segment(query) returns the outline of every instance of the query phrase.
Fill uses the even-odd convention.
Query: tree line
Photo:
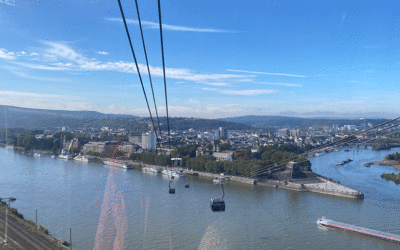
[[[141,161],[148,164],[152,164],[166,166],[170,164],[170,157],[182,157],[182,167],[188,168],[196,171],[200,171],[218,174],[221,173],[225,173],[230,175],[247,177],[252,176],[262,178],[273,178],[266,170],[271,167],[278,166],[283,166],[292,161],[296,161],[300,167],[300,171],[305,172],[311,172],[311,165],[310,161],[303,157],[297,155],[305,152],[303,151],[305,150],[295,145],[287,144],[275,144],[271,146],[260,147],[257,152],[252,153],[250,149],[232,153],[233,161],[217,161],[214,156],[208,155],[196,156],[196,151],[199,145],[192,145],[178,146],[171,152],[171,156],[167,155],[158,155],[154,153],[134,153],[130,155],[129,159],[136,161]]]

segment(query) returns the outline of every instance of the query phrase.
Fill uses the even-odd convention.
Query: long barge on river
[[[133,166],[122,161],[111,160],[107,160],[102,162],[106,165],[113,166],[125,169],[132,169],[133,167]]]
[[[377,238],[394,242],[400,244],[400,236],[398,235],[380,231],[357,226],[331,220],[324,217],[323,217],[319,219],[318,219],[317,223],[319,226],[323,226],[327,227],[340,229],[357,233],[368,236],[371,236]]]

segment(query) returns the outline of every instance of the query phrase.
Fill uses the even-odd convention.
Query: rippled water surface
[[[394,150],[374,152],[369,149],[355,149],[350,152],[333,152],[311,160],[313,171],[338,181],[365,193],[365,200],[356,200],[310,193],[302,193],[286,190],[232,183],[227,184],[225,189],[226,213],[212,213],[209,207],[210,198],[218,198],[221,194],[220,187],[212,184],[212,180],[197,178],[183,178],[174,180],[172,186],[176,188],[176,195],[168,195],[168,179],[162,176],[143,173],[137,170],[124,170],[105,166],[95,163],[83,163],[54,159],[47,157],[36,158],[0,148],[0,196],[15,196],[18,200],[11,205],[17,208],[28,219],[35,220],[35,210],[38,210],[38,223],[44,225],[54,237],[69,240],[69,228],[72,228],[72,237],[73,247],[77,249],[111,249],[115,248],[134,249],[373,249],[398,249],[400,245],[336,230],[325,230],[316,226],[316,220],[323,215],[331,219],[393,233],[400,234],[400,186],[380,178],[381,173],[399,173],[394,168],[374,165],[369,168],[363,167],[364,163],[380,159]],[[337,162],[353,157],[354,161],[343,166],[336,166]],[[189,189],[184,188],[184,184],[191,184]]]

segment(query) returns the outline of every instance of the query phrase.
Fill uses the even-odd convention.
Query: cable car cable
[[[244,177],[255,177],[266,173],[276,166],[275,164],[268,166],[260,169],[256,171],[252,171]],[[396,124],[378,131],[373,132],[366,135],[363,137],[367,137],[373,135],[400,125],[400,124]],[[332,144],[332,143],[325,146],[320,147],[316,149],[313,149],[297,155],[299,157],[305,156],[306,155],[315,150],[320,149]],[[332,146],[333,147],[337,147],[350,142],[355,141],[360,139],[356,138],[349,141],[341,142],[343,143]],[[287,158],[277,163],[278,164],[283,163],[291,158]],[[369,129],[357,133],[350,136],[349,137],[356,135],[366,131],[367,131],[371,130]],[[389,122],[386,122],[381,124],[374,127],[372,128],[375,128],[386,124]],[[347,137],[333,143],[336,143],[348,138],[348,137]],[[390,122],[399,119],[400,119],[400,117],[389,121]]]
[[[138,21],[141,34],[142,41],[147,68],[148,72],[149,80],[151,88],[154,104],[156,115],[158,126],[159,131],[161,137],[161,130],[158,113],[155,97],[154,93],[153,86],[150,69],[147,53],[145,45],[144,37],[142,28],[140,16],[138,4],[137,0],[135,0],[136,8],[138,17]],[[159,139],[157,136],[157,140],[159,143]],[[157,129],[155,128],[154,128],[155,130]],[[161,146],[160,149],[161,151]],[[153,125],[154,127],[154,124]]]
[[[339,140],[326,145],[324,145],[315,149],[312,149],[303,153],[296,155],[299,156],[306,155],[314,151],[319,150],[333,144],[340,142],[344,140],[348,137],[347,137]],[[382,126],[386,124],[394,121],[400,119],[400,117],[399,117],[386,122],[385,122],[370,128],[370,129],[365,130],[361,131],[349,136],[350,137],[353,136],[357,135],[376,128],[380,126]],[[261,169],[267,169],[268,172],[271,168],[276,167],[275,164],[265,167],[263,167],[260,169],[256,171],[252,171],[246,176],[254,176],[254,173],[257,172],[264,171]],[[342,143],[337,145],[333,145],[332,147],[336,147],[355,140],[358,140],[358,138],[350,141],[346,141]],[[286,158],[277,163],[278,164],[283,163],[291,158]],[[384,130],[379,130],[381,131],[377,131],[366,136],[368,136],[382,131]],[[261,174],[256,174],[259,175]]]
[[[158,0],[158,4],[159,24],[160,32],[161,50],[162,56],[163,72],[164,88],[165,92],[166,112],[167,119],[168,139],[168,147],[170,154],[170,165],[171,163],[171,149],[170,128],[169,117],[168,108],[167,89],[166,79],[165,66],[165,60],[164,55],[163,40],[162,27],[161,8],[161,4],[160,0]],[[170,194],[171,192],[171,186],[170,188]],[[175,194],[175,189],[174,192]]]
[[[132,54],[135,62],[136,68],[140,81],[144,95],[148,109],[153,126],[155,128],[153,117],[151,111],[148,100],[143,83],[139,68],[138,64],[134,51],[132,44],[132,43],[127,25],[122,6],[120,0],[118,0],[118,2],[123,20],[125,28],[128,38]],[[157,132],[155,129],[156,137],[158,138]],[[157,150],[156,151],[157,153]]]

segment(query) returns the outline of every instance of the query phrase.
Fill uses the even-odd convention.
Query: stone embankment
[[[215,174],[211,173],[196,171],[187,170],[183,170],[184,175],[185,174],[194,175],[201,177],[213,179],[217,179],[221,177],[228,177],[228,179],[229,181],[242,183],[254,185],[257,183],[256,179],[250,178],[241,177],[235,176],[223,176],[219,174]]]
[[[364,194],[361,192],[348,187],[319,175],[315,175],[315,178],[307,179],[303,179],[291,181],[267,180],[261,180],[257,179],[234,176],[223,176],[228,178],[229,181],[253,185],[259,185],[296,191],[303,192],[311,192],[324,194],[357,199],[364,199]],[[185,175],[195,175],[203,178],[216,179],[222,177],[222,175],[198,171],[192,171],[187,169],[179,168],[173,168],[173,170],[182,170]],[[148,167],[152,167],[157,168],[161,171],[166,168],[164,166],[152,165],[141,162],[129,161],[135,168]]]
[[[343,197],[359,199],[363,199],[365,195],[361,192],[353,189],[341,184],[327,179],[322,177],[316,177],[321,181],[320,183],[316,183],[304,184],[305,187],[308,191],[312,192],[325,194],[338,196]]]

